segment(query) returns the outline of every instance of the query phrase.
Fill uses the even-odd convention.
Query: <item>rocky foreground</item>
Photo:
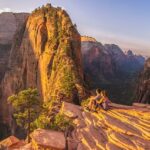
[[[139,104],[135,104],[132,106],[125,106],[111,103],[111,109],[108,111],[100,110],[100,112],[98,113],[85,111],[82,107],[71,104],[65,102],[61,110],[64,114],[72,119],[75,125],[75,127],[73,131],[67,133],[58,132],[50,130],[38,129],[34,131],[31,135],[32,140],[31,143],[27,144],[23,141],[21,141],[16,138],[12,136],[6,139],[0,143],[0,147],[7,147],[12,150],[16,149],[19,150],[34,150],[41,149],[66,150],[64,149],[73,150],[149,150],[150,148],[150,105]]]

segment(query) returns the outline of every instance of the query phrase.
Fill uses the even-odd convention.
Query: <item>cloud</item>
[[[0,13],[5,12],[11,12],[11,9],[9,8],[2,8],[1,10],[0,8]]]

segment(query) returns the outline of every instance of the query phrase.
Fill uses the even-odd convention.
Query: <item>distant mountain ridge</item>
[[[108,44],[102,45],[100,42],[88,40],[83,40],[82,43],[82,49],[83,59],[84,69],[85,75],[87,79],[87,82],[91,82],[90,83],[89,85],[91,89],[99,88],[106,89],[109,91],[110,95],[116,95],[111,98],[115,100],[119,98],[119,100],[115,102],[127,103],[125,99],[129,98],[134,89],[132,86],[134,85],[135,80],[138,75],[138,73],[142,70],[144,65],[145,59],[144,57],[140,55],[136,55],[130,50],[126,53],[124,53],[122,49],[118,46],[114,44]],[[132,89],[130,94],[127,92],[126,94],[126,89],[128,86]],[[116,97],[117,93],[123,93],[121,95]],[[118,91],[122,88],[124,88],[119,92]],[[126,95],[130,95],[129,97]]]

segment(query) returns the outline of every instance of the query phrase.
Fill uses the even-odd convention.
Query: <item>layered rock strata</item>
[[[74,130],[67,134],[50,130],[36,129],[31,135],[31,143],[28,144],[23,142],[19,145],[20,141],[16,140],[11,145],[9,142],[7,147],[6,141],[10,138],[1,142],[0,141],[0,145],[8,148],[13,147],[24,150],[44,149],[63,150],[67,148],[69,150],[150,150],[150,115],[149,117],[150,109],[149,111],[150,105],[135,103],[134,102],[133,106],[129,106],[119,105],[114,103],[110,104],[110,110],[106,111],[102,110],[96,113],[87,111],[81,107],[70,103],[65,102],[62,107],[61,112],[66,116],[73,120],[74,126]]]

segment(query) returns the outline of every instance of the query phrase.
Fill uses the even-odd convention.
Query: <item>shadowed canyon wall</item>
[[[13,38],[15,34],[18,29],[19,28],[21,27],[23,23],[26,19],[28,15],[27,13],[14,13],[8,12],[6,13],[1,13],[0,16],[0,81],[1,81],[7,68],[8,61],[11,47],[13,40]]]
[[[3,78],[4,78],[5,72],[9,70],[8,66],[9,58],[11,50],[11,47],[13,42],[13,38],[17,30],[21,29],[20,28],[23,24],[27,18],[29,14],[27,13],[19,13],[5,12],[0,14],[0,84]],[[2,115],[3,107],[7,107],[2,104],[4,102],[0,101],[0,107],[1,111],[0,112],[0,140],[3,136],[4,137],[10,133],[8,125],[2,123]],[[1,83],[0,86],[0,97],[2,96],[2,92],[3,92],[1,88]],[[6,111],[8,111],[7,109]]]
[[[144,69],[140,76],[139,81],[140,79],[137,89],[137,102],[142,103],[146,103],[150,104],[150,58],[148,59],[147,60],[144,66]]]
[[[87,82],[89,85],[90,89],[94,89],[98,88],[107,90],[109,94],[111,100],[117,103],[126,104],[131,104],[134,100],[134,95],[136,91],[136,80],[138,79],[138,75],[143,68],[145,60],[145,58],[139,55],[134,55],[130,49],[128,52],[124,53],[121,48],[114,44],[107,44],[103,45],[99,42],[98,42],[93,38],[89,37],[85,36],[87,37],[82,37],[82,46],[83,62],[85,75]]]

